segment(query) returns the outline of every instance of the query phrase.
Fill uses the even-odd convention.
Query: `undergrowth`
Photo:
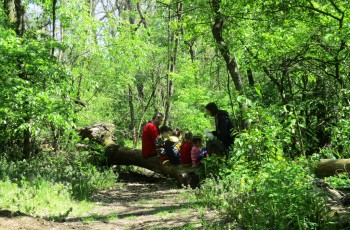
[[[0,209],[5,209],[13,211],[19,211],[28,214],[58,221],[64,219],[69,215],[74,214],[78,215],[90,209],[92,204],[88,202],[93,193],[100,189],[105,189],[114,186],[117,178],[116,174],[111,169],[103,168],[98,168],[90,163],[88,153],[71,154],[56,154],[42,153],[27,161],[10,161],[5,157],[0,158]]]
[[[228,223],[237,223],[245,229],[259,230],[270,229],[282,230],[287,229],[337,229],[336,223],[332,223],[330,209],[326,205],[326,198],[324,193],[316,188],[312,171],[313,159],[305,157],[293,158],[285,154],[286,146],[290,141],[290,127],[284,127],[273,117],[258,108],[253,108],[248,115],[252,121],[251,128],[242,132],[235,141],[234,149],[227,158],[213,157],[205,158],[203,170],[206,177],[196,195],[196,201],[204,206],[216,209],[220,211]],[[288,124],[288,116],[284,122]]]

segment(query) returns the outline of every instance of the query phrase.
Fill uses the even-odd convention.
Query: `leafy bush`
[[[338,189],[350,189],[350,178],[348,173],[340,173],[340,174],[333,176],[325,178],[326,182],[328,182],[329,183],[331,187]]]
[[[20,185],[24,180],[34,184],[38,181],[46,181],[54,183],[61,183],[69,187],[73,198],[81,200],[88,199],[96,190],[110,187],[114,185],[116,180],[116,174],[110,169],[105,169],[103,168],[99,169],[95,166],[89,163],[89,153],[81,154],[71,154],[51,155],[47,153],[43,153],[28,161],[9,161],[5,158],[1,158],[0,165],[2,169],[0,172],[0,179],[5,180],[9,180]]]
[[[38,144],[45,142],[50,142],[57,149],[61,142],[67,144],[66,136],[71,136],[71,132],[74,128],[74,119],[75,117],[73,100],[70,100],[71,88],[69,81],[70,77],[69,73],[66,68],[59,64],[56,59],[49,54],[53,48],[63,50],[63,45],[52,41],[45,36],[43,36],[39,39],[29,33],[25,37],[21,38],[17,37],[15,32],[5,27],[0,27],[0,35],[2,38],[0,44],[0,73],[0,99],[1,103],[0,110],[0,155],[6,153],[17,159],[27,158],[35,152],[38,148]],[[23,132],[28,137],[29,145],[24,143]],[[28,155],[24,155],[20,150],[25,148]]]
[[[229,220],[234,220],[248,229],[312,229],[321,228],[327,226],[329,211],[325,204],[325,200],[323,194],[315,189],[313,183],[313,179],[306,166],[305,162],[288,162],[283,158],[264,163],[258,171],[251,170],[247,165],[241,162],[231,168],[232,172],[221,179],[210,178],[205,180],[199,192],[198,198],[200,202],[207,206],[214,207],[222,210]]]

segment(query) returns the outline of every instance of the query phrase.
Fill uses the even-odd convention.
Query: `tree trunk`
[[[141,150],[137,149],[133,149],[117,146],[119,145],[111,145],[106,148],[106,153],[107,161],[108,165],[126,165],[130,166],[130,165],[142,167],[166,176],[174,178],[178,178],[179,174],[191,171],[193,171],[192,167],[184,168],[180,167],[176,165],[173,165],[166,161],[163,162],[160,158],[156,156],[155,157],[143,158]]]
[[[157,87],[157,85],[152,86],[154,87],[152,92],[149,98],[147,103],[142,112],[142,114],[138,127],[136,135],[136,144],[138,141],[138,139],[141,133],[142,126],[144,119],[144,117],[150,105],[152,100],[154,97]]]
[[[7,17],[8,23],[9,26],[15,30],[17,35],[21,38],[24,34],[25,30],[25,26],[24,19],[25,11],[23,6],[21,0],[4,0],[4,7],[5,13]]]
[[[117,146],[115,143],[115,138],[113,132],[116,126],[109,124],[96,124],[91,126],[79,129],[78,132],[82,139],[88,138],[95,141],[106,148],[105,154],[107,159],[106,164],[109,165],[132,165],[142,167],[164,175],[177,178],[180,172],[187,172],[194,171],[190,168],[185,168],[173,165],[166,161],[164,162],[158,157],[143,158],[141,150]],[[350,171],[350,159],[339,159],[335,160],[325,159],[321,159],[315,168],[315,172],[318,177],[325,177],[334,175],[338,173]]]
[[[176,177],[181,170],[178,166],[169,164],[169,162],[164,162],[158,157],[143,158],[141,150],[136,149],[132,149],[124,147],[120,147],[115,145],[109,145],[106,150],[107,163],[110,165],[132,165],[142,167],[164,175],[172,177]],[[317,166],[315,170],[316,175],[320,178],[332,176],[336,175],[338,173],[345,172],[350,170],[350,159],[341,159],[335,160],[325,159],[321,159]]]
[[[22,152],[24,160],[25,159],[27,159],[31,157],[32,148],[31,143],[31,133],[29,129],[30,128],[26,128],[23,132],[23,148]]]
[[[53,0],[52,7],[52,21],[53,19],[52,24],[52,39],[55,40],[56,26],[56,10],[57,0]],[[54,48],[52,48],[51,53],[52,56],[54,56]]]
[[[25,23],[24,21],[25,11],[23,6],[21,0],[4,0],[4,10],[7,18],[8,26],[16,31],[16,35],[19,37],[23,37],[25,30]],[[22,153],[24,158],[29,158],[31,153],[32,144],[31,143],[32,136],[29,128],[26,128],[23,132],[23,146]],[[23,78],[21,79],[26,79],[26,77],[25,73],[23,69],[24,64],[20,61],[18,61],[18,66],[19,72],[18,77]],[[25,123],[29,123],[30,121],[30,117],[25,117],[24,119]],[[26,110],[27,103],[24,103],[24,108],[22,109]]]
[[[169,5],[168,20],[168,43],[169,41],[168,48],[168,63],[167,84],[167,93],[166,102],[165,113],[164,124],[168,126],[169,126],[170,120],[171,102],[171,98],[173,93],[174,87],[173,82],[171,78],[171,75],[176,72],[175,71],[176,64],[177,58],[177,54],[179,43],[180,31],[176,31],[175,33],[171,34],[170,27],[171,13],[171,9]],[[177,18],[177,22],[181,22],[182,12],[182,3],[178,1],[176,11]],[[172,42],[174,42],[174,46],[172,50],[171,48]]]
[[[106,163],[108,166],[117,165],[132,165],[142,167],[161,174],[170,177],[178,179],[180,184],[189,185],[195,188],[198,184],[196,181],[196,176],[191,172],[195,171],[190,167],[185,167],[171,164],[167,161],[162,161],[158,156],[147,158],[143,158],[141,150],[122,147],[115,144],[115,139],[113,133],[115,126],[111,124],[96,124],[91,126],[79,129],[78,132],[82,139],[88,138],[95,141],[106,148],[105,153],[106,159]]]
[[[211,1],[214,13],[214,23],[212,27],[212,33],[218,47],[218,48],[226,63],[227,68],[230,74],[235,85],[236,90],[240,92],[241,91],[243,90],[243,86],[241,78],[238,71],[238,66],[236,61],[232,54],[230,52],[229,48],[226,43],[222,35],[224,25],[224,21],[223,17],[224,17],[221,13],[220,8],[221,0],[213,0]]]
[[[137,146],[137,134],[135,124],[135,115],[134,104],[133,100],[134,98],[131,86],[129,84],[128,91],[128,97],[130,113],[130,121],[129,130],[131,131],[132,135],[133,143],[133,147],[136,148]]]
[[[250,88],[251,87],[254,87],[255,83],[252,71],[250,68],[247,70],[247,75],[249,83]]]
[[[331,176],[333,176],[339,173],[345,172],[349,172],[350,170],[350,159],[321,159],[315,170],[315,174],[319,177],[321,178]]]

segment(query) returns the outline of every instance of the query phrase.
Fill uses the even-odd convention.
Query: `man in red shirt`
[[[156,113],[153,117],[151,122],[147,123],[143,130],[142,137],[142,154],[145,158],[157,155],[155,142],[156,138],[160,135],[159,129],[159,125],[162,123],[163,119],[163,114],[159,113]]]

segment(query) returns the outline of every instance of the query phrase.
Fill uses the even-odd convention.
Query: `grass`
[[[69,216],[79,216],[91,210],[94,206],[93,204],[86,201],[75,201],[71,196],[69,189],[63,184],[47,182],[48,181],[37,181],[33,187],[29,182],[23,181],[20,186],[8,180],[6,181],[0,181],[0,208],[6,210],[12,211],[14,212],[19,211],[26,214],[47,219],[50,220],[59,221]]]
[[[10,161],[5,158],[0,158],[0,210],[7,210],[15,212],[19,211],[29,215],[55,221],[62,221],[68,217],[77,216],[82,216],[94,207],[94,204],[88,201],[97,190],[109,188],[115,185],[117,176],[109,169],[100,169],[90,164],[88,155],[70,154],[51,155],[43,153],[28,161]]]

